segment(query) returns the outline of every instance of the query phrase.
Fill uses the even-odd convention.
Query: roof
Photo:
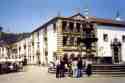
[[[111,25],[114,26],[112,25],[117,26],[125,27],[125,21],[120,21],[109,19],[96,18],[90,18],[91,22],[93,22],[99,24],[107,25]]]
[[[84,17],[81,13],[78,13],[74,15],[69,17],[55,17],[50,20],[41,26],[31,32],[32,33],[36,32],[45,27],[49,24],[52,23],[52,22],[57,20],[58,19],[62,19],[73,20],[77,20],[82,21],[89,20],[90,22],[100,24],[105,25],[118,26],[125,27],[125,21],[121,21],[109,19],[100,18],[87,16],[89,17],[87,19],[85,15]],[[83,18],[83,20],[79,19],[73,19],[76,17],[78,16],[82,18]]]
[[[15,43],[16,42],[21,40],[30,36],[30,33],[23,33],[19,34],[7,33],[3,33],[3,34],[0,38],[0,47],[4,46]]]
[[[53,18],[41,26],[31,32],[31,34],[38,31],[43,28],[45,27],[54,21],[55,21],[60,17],[55,17]]]
[[[92,16],[83,16],[82,14],[78,13],[68,18],[73,18],[79,16],[81,16],[81,18],[84,18],[82,19],[87,20],[91,22],[99,24],[108,25],[121,26],[125,27],[125,21],[116,20],[110,19],[99,18]],[[86,18],[87,17],[89,18]]]

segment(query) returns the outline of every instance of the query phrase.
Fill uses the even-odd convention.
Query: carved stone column
[[[67,32],[70,32],[69,26],[69,22],[67,20],[66,29],[65,31]]]
[[[67,41],[67,45],[70,45],[70,36],[68,36],[66,43]]]
[[[75,37],[74,40],[74,45],[77,46],[77,37]]]
[[[74,27],[73,32],[77,32],[76,22],[74,22]]]

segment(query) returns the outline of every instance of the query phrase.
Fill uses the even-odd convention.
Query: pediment
[[[77,20],[85,20],[85,16],[84,16],[79,13],[75,15],[74,15],[68,18],[71,18]]]

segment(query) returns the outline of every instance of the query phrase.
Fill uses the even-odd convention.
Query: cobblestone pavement
[[[73,78],[67,77],[59,79],[55,78],[55,74],[51,74],[47,72],[47,68],[46,67],[32,66],[28,66],[24,68],[24,72],[13,73],[0,75],[0,83],[119,83],[117,82],[121,83],[125,83],[125,77],[118,77],[104,76],[94,75],[90,77],[83,76],[82,78]]]

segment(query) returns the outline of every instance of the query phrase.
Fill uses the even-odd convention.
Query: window
[[[73,31],[74,25],[71,21],[69,24],[70,31]]]
[[[32,46],[34,46],[34,42],[32,40]]]
[[[73,45],[74,43],[74,37],[70,37],[70,45]]]
[[[53,27],[54,32],[56,32],[56,24],[54,22]]]
[[[40,42],[37,42],[37,48],[41,47],[40,46]]]
[[[86,25],[84,22],[82,25],[82,31],[85,31]]]
[[[78,23],[76,24],[77,30],[77,32],[80,32],[80,23]]]
[[[66,30],[67,26],[67,22],[65,21],[63,21],[62,24],[63,31],[68,31]]]
[[[79,36],[77,39],[77,44],[79,47],[81,39]]]
[[[37,35],[38,41],[39,39],[40,32],[38,30]]]
[[[24,44],[24,49],[26,49],[26,44]]]
[[[107,34],[103,34],[103,39],[104,41],[108,41],[108,35]]]
[[[32,57],[33,61],[34,61],[35,56]]]
[[[64,46],[66,42],[66,44],[67,45],[73,46],[74,44],[74,37],[70,36],[72,37],[68,36],[70,37],[65,37],[65,39],[64,38],[63,42]],[[66,41],[65,43],[64,41],[67,40]]]
[[[122,41],[125,42],[125,35],[122,36]]]
[[[21,49],[21,47],[19,47],[19,52]]]
[[[63,46],[65,46],[67,42],[67,38],[69,37],[65,36],[63,38]]]

